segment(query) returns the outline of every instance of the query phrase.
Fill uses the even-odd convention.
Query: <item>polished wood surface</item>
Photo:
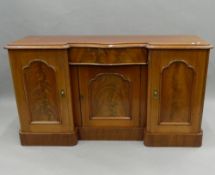
[[[140,66],[118,67],[95,67],[90,66],[86,67],[79,67],[79,76],[81,103],[82,118],[83,122],[83,126],[140,126],[140,110],[139,105],[135,105],[140,103]]]
[[[143,128],[139,127],[140,128],[132,127],[133,128],[127,127],[80,127],[79,129],[78,127],[79,133],[79,138],[83,140],[143,140],[144,135]]]
[[[71,65],[98,65],[110,65],[112,64],[117,65],[142,64],[146,64],[147,62],[147,50],[142,48],[134,48],[136,47],[130,48],[114,48],[116,49],[108,48],[84,48],[74,47],[69,50],[69,61]]]
[[[144,135],[144,144],[147,146],[166,147],[186,147],[190,147],[190,146],[194,147],[198,147],[202,145],[202,132],[196,133],[191,133],[193,132],[187,133],[170,133],[172,132],[164,133],[151,133],[146,131]]]
[[[31,122],[51,121],[60,122],[59,115],[60,117],[59,110],[59,100],[57,95],[58,93],[57,88],[55,67],[53,67],[49,65],[43,60],[33,60],[33,61],[29,63],[30,64],[24,67],[23,68],[24,85],[25,87],[27,100],[28,100],[31,116]]]
[[[79,139],[96,140],[144,140],[145,146],[202,146],[202,131],[201,126],[209,53],[212,45],[196,36],[151,36],[134,36],[30,36],[7,45],[6,47],[9,51],[9,55],[15,90],[16,98],[20,121],[20,140],[22,145],[75,145]]]
[[[25,48],[34,49],[46,49],[50,48],[55,49],[60,49],[72,47],[94,47],[98,48],[127,47],[134,47],[159,48],[200,48],[204,49],[213,47],[208,42],[202,39],[197,36],[191,35],[132,35],[118,36],[120,35],[114,36],[89,36],[84,36],[29,36],[11,43],[6,46],[6,48],[11,49],[21,49]]]
[[[147,116],[149,116],[147,122],[147,131],[154,132],[200,132],[201,128],[200,126],[202,113],[205,84],[205,72],[207,68],[208,60],[208,50],[154,50],[150,52],[149,75],[150,82],[148,85],[148,112]],[[158,95],[155,98],[154,91],[158,91]],[[172,71],[173,67],[174,65],[174,68],[177,72]]]
[[[160,89],[160,116],[159,123],[162,124],[168,124],[168,122],[173,123],[185,123],[190,124],[191,117],[191,113],[190,113],[192,105],[192,95],[193,89],[195,85],[195,70],[193,67],[183,60],[173,60],[166,66],[162,68],[161,73],[160,84],[161,82]],[[168,88],[171,87],[173,88]]]
[[[77,143],[77,134],[75,133],[41,133],[29,132],[31,133],[25,132],[20,132],[20,141],[22,145],[27,146],[69,146],[76,145]]]
[[[12,71],[16,95],[18,111],[19,113],[21,128],[22,133],[29,132],[56,133],[61,132],[68,133],[74,132],[73,115],[71,103],[70,88],[69,76],[68,71],[68,65],[67,52],[64,50],[13,50],[9,52],[10,56],[10,60]],[[66,96],[61,96],[60,91],[62,90],[65,92]],[[45,66],[42,68],[39,66]]]

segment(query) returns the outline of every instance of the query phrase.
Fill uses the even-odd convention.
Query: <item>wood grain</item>
[[[141,96],[140,103],[140,126],[146,128],[147,120],[147,93],[148,77],[148,65],[144,65],[146,66],[141,66],[141,70],[140,77],[141,81],[140,88],[140,98]]]
[[[73,47],[85,47],[106,48],[139,47],[144,47],[152,49],[156,49],[161,48],[165,49],[170,48],[175,49],[173,48],[190,49],[208,49],[213,47],[209,43],[197,36],[191,35],[126,35],[102,36],[96,35],[98,36],[81,35],[83,36],[29,36],[11,43],[4,48],[13,49],[63,49]]]
[[[10,60],[12,71],[16,95],[17,104],[18,108],[21,125],[21,132],[38,132],[47,133],[54,132],[52,133],[61,132],[74,132],[74,126],[72,116],[73,115],[71,102],[68,59],[66,50],[9,50]],[[42,76],[37,75],[37,70],[41,75],[42,71],[37,69],[39,64],[33,64],[39,62],[45,62],[48,66],[42,67],[43,71],[45,68],[46,81],[52,87],[47,87],[46,83],[43,83],[42,87],[46,85],[45,89],[40,89],[42,95],[36,94],[32,95],[34,88],[39,87],[38,80],[44,80]],[[55,116],[54,120],[49,121],[50,114],[49,110],[55,110]],[[65,96],[61,97],[60,93],[61,89],[65,91]],[[50,105],[47,105],[48,102],[52,105],[58,105],[50,109]],[[51,72],[50,71],[50,66],[56,70]],[[56,87],[53,83],[56,77]],[[26,67],[30,65],[30,69]],[[50,89],[50,93],[46,90]],[[23,67],[25,71],[23,74]],[[47,93],[50,95],[46,97]],[[27,72],[26,72],[25,68],[27,68]],[[27,88],[24,86],[27,84]],[[42,103],[44,99],[45,103]],[[30,115],[33,114],[33,117]],[[40,107],[36,106],[39,105]]]
[[[190,124],[191,116],[191,111],[193,95],[192,96],[193,89],[195,86],[195,69],[190,65],[186,62],[182,60],[176,60],[178,61],[173,61],[171,62],[161,70],[160,95],[160,119],[159,123],[162,124],[167,124],[175,122],[176,123]]]
[[[70,80],[71,86],[70,84],[71,90],[71,95],[73,110],[73,116],[75,127],[81,127],[82,125],[82,117],[81,104],[80,100],[81,101],[80,93],[79,82],[78,66],[69,66],[70,76]]]
[[[140,106],[136,104],[140,104],[140,67],[138,66],[118,67],[100,67],[91,66],[87,67],[79,67],[79,77],[81,100],[81,106],[83,126],[140,126]]]
[[[82,140],[143,140],[143,136],[144,132],[143,133],[143,128],[138,128],[134,127],[130,128],[120,127],[112,127],[114,128],[108,127],[80,127],[79,129],[78,127],[79,135],[79,139]]]
[[[27,146],[72,146],[77,144],[77,134],[75,133],[40,133],[24,132],[20,132],[20,141],[22,145]]]
[[[200,147],[202,144],[202,133],[201,131],[198,133],[176,133],[172,132],[164,133],[155,133],[145,132],[144,137],[144,145],[148,146],[159,147]]]
[[[59,121],[59,100],[57,96],[58,93],[57,88],[55,72],[55,68],[49,65],[45,62],[41,60],[33,60],[33,61],[29,63],[29,65],[23,67],[24,81],[25,90],[29,105],[30,110],[29,111],[31,114],[31,122],[52,121],[60,122]]]
[[[150,81],[148,84],[148,97],[147,130],[152,133],[157,132],[169,132],[167,133],[175,132],[179,132],[186,133],[190,132],[195,133],[201,131],[201,122],[203,105],[205,81],[205,71],[207,70],[208,54],[208,50],[153,50],[150,54],[149,73],[149,77]],[[154,90],[158,90],[158,98],[153,97]],[[162,73],[163,68],[166,73],[166,75]],[[168,69],[164,69],[165,67]]]
[[[112,118],[113,119],[126,118],[131,119],[130,109],[131,93],[130,95],[131,90],[130,83],[131,83],[124,75],[117,73],[98,73],[93,79],[89,80],[89,91],[90,113],[90,118],[95,119],[95,118],[99,119],[103,119],[107,118],[108,119]]]
[[[83,48],[75,47],[70,49],[69,50],[69,60],[70,64],[77,65],[77,64],[81,65],[85,64],[90,65],[95,64],[99,65],[106,64],[115,64],[113,65],[120,64],[146,64],[147,62],[147,50],[144,48],[114,48],[116,49],[110,48]]]
[[[20,133],[21,145],[75,145],[78,139],[97,140],[144,140],[145,146],[201,146],[202,140],[201,124],[209,54],[209,49],[213,47],[207,42],[196,36],[137,36],[32,36],[19,40],[8,45],[10,61],[21,128]]]

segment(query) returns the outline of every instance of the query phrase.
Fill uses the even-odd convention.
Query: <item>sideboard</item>
[[[133,36],[29,36],[11,43],[6,46],[8,50],[20,122],[20,139],[22,145],[76,145],[78,140],[142,140],[146,146],[189,146],[196,147],[202,145],[202,132],[201,125],[209,54],[212,47],[209,43],[196,36],[152,36],[137,35]]]

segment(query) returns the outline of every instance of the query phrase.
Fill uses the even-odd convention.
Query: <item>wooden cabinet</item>
[[[24,38],[8,45],[10,61],[12,71],[21,126],[20,137],[22,145],[75,145],[78,139],[103,140],[144,140],[145,145],[152,146],[200,146],[202,139],[201,124],[207,71],[209,52],[211,45],[205,41],[195,36],[118,36],[113,37],[103,36],[89,36],[41,37],[37,36]]]

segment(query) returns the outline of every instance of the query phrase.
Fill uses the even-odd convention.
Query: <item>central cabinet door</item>
[[[83,127],[96,126],[139,126],[139,119],[140,91],[140,66],[117,66],[113,67],[103,66],[92,66],[86,67],[84,66],[79,68],[79,74],[80,96],[81,101],[82,121]]]

